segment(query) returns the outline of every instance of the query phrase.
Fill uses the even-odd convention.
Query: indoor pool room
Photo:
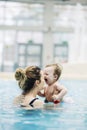
[[[87,0],[0,0],[0,130],[87,130]],[[17,100],[19,104],[15,106]],[[42,98],[40,94],[45,95]],[[47,87],[44,86],[47,85]]]
[[[87,128],[87,100],[86,102],[87,96],[87,81],[85,80],[61,80],[60,82],[65,85],[68,89],[68,93],[67,96],[72,98],[74,102],[73,103],[69,103],[63,102],[53,108],[47,107],[49,108],[30,110],[25,110],[19,107],[15,107],[13,104],[13,99],[20,93],[20,89],[18,87],[17,83],[13,80],[6,80],[2,79],[4,80],[0,80],[0,130],[40,130],[86,130]]]

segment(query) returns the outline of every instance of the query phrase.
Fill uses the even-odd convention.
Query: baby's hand
[[[57,95],[53,95],[52,98],[54,100],[58,100],[58,96]]]
[[[54,104],[56,104],[60,103],[60,100],[58,100],[58,96],[56,95],[54,95],[52,96]]]

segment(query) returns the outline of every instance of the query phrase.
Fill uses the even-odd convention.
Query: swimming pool
[[[67,96],[68,96],[72,97],[75,102],[72,104],[64,103],[64,102],[60,104],[57,108],[58,109],[52,109],[34,110],[29,110],[29,111],[21,109],[22,108],[15,108],[12,104],[14,97],[20,93],[20,91],[17,85],[16,81],[8,80],[0,80],[0,130],[87,130],[87,100],[86,102],[87,96],[87,81],[85,80],[65,80],[59,81],[63,84],[68,88],[68,92]]]

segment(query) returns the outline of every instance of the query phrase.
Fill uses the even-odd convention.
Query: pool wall
[[[68,63],[70,64],[64,63],[63,65],[63,69],[61,77],[61,79],[83,79],[87,80],[87,63],[83,64],[85,63],[80,63],[76,64],[78,63],[71,63],[73,64]],[[0,79],[14,79],[14,72],[0,72]]]
[[[75,64],[77,63],[73,63],[71,64],[63,64],[63,72],[61,78],[64,79],[82,79],[87,80],[87,63],[83,64],[85,63],[81,63]]]

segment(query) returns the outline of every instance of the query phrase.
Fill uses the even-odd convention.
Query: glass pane
[[[54,58],[55,62],[59,62],[64,63],[68,61],[67,57],[57,56]]]
[[[69,27],[71,24],[72,26],[72,16],[74,11],[73,10],[75,9],[72,9],[76,6],[66,5],[62,6],[64,5],[54,5],[54,15],[55,13],[54,18],[54,26],[60,26],[58,25]]]
[[[31,55],[40,55],[40,46],[33,46],[35,45],[31,46],[33,45],[27,47],[27,53]]]
[[[15,52],[14,45],[5,45],[4,48],[4,61],[9,61],[13,63],[15,59],[14,60],[15,54]]]
[[[0,30],[0,44],[2,44],[4,40],[4,31],[2,30]]]
[[[53,33],[53,39],[54,43],[61,44],[65,41],[69,41],[68,42],[72,40],[73,38],[73,33]]]
[[[4,65],[4,72],[12,72],[14,68],[13,65]]]
[[[11,2],[7,2],[5,8],[5,24],[8,25],[16,25],[17,23],[16,17],[20,14],[20,3]]]
[[[73,5],[54,5],[54,26],[59,26],[70,27],[74,27],[78,26],[78,23],[80,26],[84,26],[84,22],[86,22],[87,20],[87,18],[85,16],[87,13],[87,6],[83,6],[79,3],[78,2],[75,6]]]
[[[25,57],[24,56],[20,56],[18,60],[19,66],[25,66]]]
[[[24,45],[20,45],[18,49],[19,51],[18,50],[19,54],[25,54],[26,52],[26,46]]]
[[[0,4],[0,24],[3,24],[4,22],[4,9],[6,8],[2,7],[4,6]]]
[[[40,66],[40,61],[39,57],[27,57],[27,66],[31,65],[35,65]]]
[[[53,33],[53,39],[54,43],[58,43],[61,44],[61,42],[63,39],[63,34],[61,33]]]
[[[29,41],[32,41],[34,43],[38,43],[42,44],[43,42],[43,33],[41,32],[35,32],[23,31],[19,31],[17,34],[17,42],[20,43],[29,43]]]
[[[68,60],[68,43],[66,42],[63,43],[59,45],[56,45],[54,49],[54,58],[57,63],[57,61],[62,62],[67,62]]]
[[[0,55],[1,59],[0,57],[1,62],[6,62],[6,64],[9,62],[14,63],[15,57],[15,53],[16,55],[15,50],[15,43],[14,45],[15,41],[15,31],[4,30],[0,32]]]
[[[57,56],[61,55],[61,47],[56,47],[55,50],[55,55],[59,55]]]
[[[6,45],[11,45],[15,43],[15,41],[16,31],[14,30],[7,30],[5,31],[4,32],[4,41]]]
[[[1,65],[3,52],[3,43],[0,43],[0,65]]]
[[[17,42],[20,43],[28,43],[29,40],[31,40],[31,36],[32,38],[31,33],[32,32],[24,31],[19,31],[17,34]]]
[[[44,5],[40,4],[31,4],[17,3],[14,4],[14,2],[8,2],[6,5],[6,19],[5,23],[8,25],[10,25],[15,24],[20,26],[20,25],[22,26],[23,25],[25,26],[32,25],[34,26],[43,25],[43,17],[44,9]]]
[[[34,42],[34,43],[38,43],[42,44],[43,42],[43,33],[41,32],[34,32],[32,36],[32,38]]]

